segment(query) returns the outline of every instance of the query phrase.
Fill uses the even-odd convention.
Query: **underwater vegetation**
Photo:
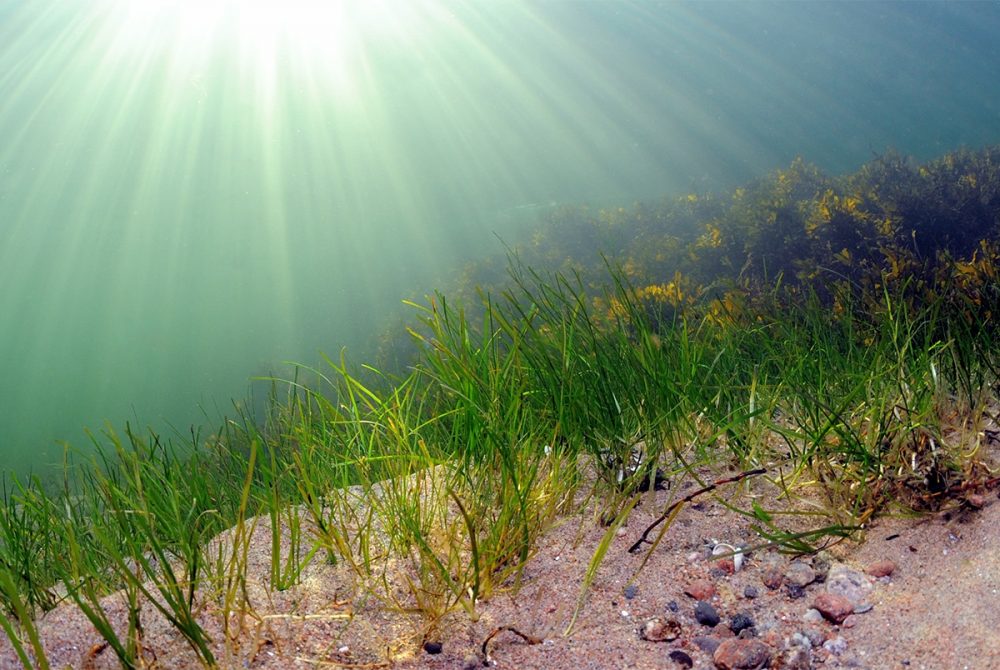
[[[996,435],[982,428],[997,408],[997,262],[1000,251],[1000,148],[958,151],[922,165],[890,152],[849,175],[833,178],[801,161],[725,195],[692,195],[612,210],[563,209],[505,259],[472,264],[457,287],[412,304],[415,316],[395,359],[409,362],[396,373],[333,359],[274,383],[263,417],[239,411],[212,435],[172,441],[129,427],[94,437],[95,454],[68,454],[61,487],[6,477],[0,509],[0,623],[24,667],[47,667],[37,618],[64,602],[80,607],[124,668],[144,666],[142,605],[151,605],[167,619],[205,667],[229,667],[248,658],[239,637],[255,623],[247,563],[249,538],[258,526],[272,528],[273,544],[266,588],[276,593],[296,584],[313,561],[339,566],[357,576],[358,588],[386,607],[422,616],[429,631],[450,611],[476,617],[477,602],[518,588],[522,571],[547,527],[565,516],[608,529],[587,573],[580,603],[616,532],[646,492],[664,481],[712,482],[778,489],[783,506],[734,509],[754,519],[761,541],[804,554],[859,532],[873,516],[892,509],[933,510],[996,483],[981,454]],[[108,593],[120,593],[128,615],[125,631],[113,625],[101,602]],[[386,561],[404,564],[408,580],[390,585]],[[645,550],[668,541],[670,517]],[[224,622],[222,636],[207,632],[212,615]]]

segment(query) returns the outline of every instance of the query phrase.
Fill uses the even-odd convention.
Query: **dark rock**
[[[768,646],[757,640],[728,639],[722,642],[713,654],[715,665],[721,670],[757,670],[766,666],[771,658],[771,651]]]
[[[689,669],[693,667],[694,663],[692,658],[685,652],[678,650],[670,651],[669,657],[675,664],[685,669]]]
[[[426,653],[433,655],[440,654],[443,649],[442,643],[438,642],[434,642],[428,641],[423,644],[423,648]]]
[[[645,640],[655,642],[672,641],[678,638],[681,633],[681,627],[680,623],[673,619],[665,620],[659,617],[655,617],[646,621],[639,633],[640,637]]]
[[[754,599],[758,597],[759,593],[757,587],[747,585],[744,590],[744,597],[748,599]]]
[[[679,606],[676,601],[672,600],[667,603],[667,609],[672,612],[675,613],[679,611]]]
[[[731,617],[729,625],[730,630],[735,634],[738,635],[743,631],[751,628],[755,625],[753,620],[746,613],[739,613]]]
[[[822,593],[815,598],[813,605],[828,621],[836,624],[840,624],[852,613],[854,608],[850,600],[844,596],[832,593]]]
[[[805,596],[805,591],[804,587],[789,582],[786,586],[786,592],[790,599],[799,599]]]
[[[638,587],[630,584],[624,590],[624,595],[627,600],[631,600],[635,598],[638,592]]]
[[[695,606],[694,613],[695,619],[700,623],[706,626],[714,627],[720,623],[721,619],[718,613],[712,605],[703,601],[699,601]]]
[[[709,580],[694,580],[684,589],[684,593],[698,601],[709,601],[717,592],[715,587]]]

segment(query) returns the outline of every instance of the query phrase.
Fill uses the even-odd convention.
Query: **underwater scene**
[[[247,581],[258,518],[269,528],[266,594],[293,592],[318,565],[348,571],[375,601],[420,620],[422,653],[440,622],[457,614],[476,622],[480,599],[514,588],[547,528],[581,504],[608,529],[583,580],[580,606],[612,539],[644,495],[687,476],[701,487],[764,479],[793,507],[801,485],[823,500],[800,528],[756,504],[742,509],[768,543],[801,554],[853,533],[892,505],[923,512],[994,480],[977,443],[949,442],[947,426],[996,420],[1000,280],[1000,5],[995,2],[451,2],[444,0],[96,0],[87,3],[0,0],[0,462],[4,496],[0,527],[0,667],[78,667],[57,652],[37,622],[56,607],[73,605],[103,640],[85,667],[257,667],[262,642],[246,642],[256,610]],[[166,621],[182,648],[151,662],[142,626],[147,609]],[[402,645],[356,652],[357,668],[410,662]],[[384,560],[406,563],[406,578],[388,580]],[[652,552],[659,542],[643,535],[632,549]]]

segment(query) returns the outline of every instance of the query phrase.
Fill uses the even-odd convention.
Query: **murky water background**
[[[954,148],[1000,142],[1000,6],[996,3],[556,3],[405,1],[282,2],[221,0],[52,2],[0,0],[0,468],[24,471],[59,459],[61,439],[82,446],[85,426],[99,429],[105,420],[189,429],[245,395],[251,376],[281,370],[284,361],[311,363],[342,348],[363,359],[402,297],[422,296],[466,261],[502,249],[499,244],[561,202],[613,205],[685,191],[726,188],[802,156],[832,172],[848,171],[890,146],[924,159]]]

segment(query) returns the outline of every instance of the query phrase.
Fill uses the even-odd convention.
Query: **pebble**
[[[773,590],[779,589],[784,580],[784,576],[780,568],[776,567],[770,567],[765,569],[762,575],[762,582],[768,589]]]
[[[423,644],[423,648],[426,653],[433,655],[440,654],[443,649],[442,643],[438,642],[434,642],[428,641]]]
[[[869,612],[873,609],[873,605],[869,603],[863,603],[855,606],[853,610],[853,614],[861,614]]]
[[[968,494],[965,499],[969,506],[974,509],[981,509],[985,504],[985,499],[983,495],[977,494]]]
[[[873,563],[867,567],[866,571],[868,575],[878,578],[890,576],[896,570],[896,564],[890,560],[881,560]]]
[[[701,650],[709,654],[714,654],[714,653],[721,643],[721,640],[715,637],[709,636],[698,636],[693,638],[692,642]]]
[[[755,624],[751,617],[744,613],[739,613],[731,617],[729,625],[730,630],[735,634],[738,635],[744,630],[752,628]]]
[[[645,622],[639,633],[642,639],[653,642],[672,641],[680,637],[681,631],[681,625],[675,619],[665,620],[659,617],[655,617]]]
[[[816,573],[812,567],[801,561],[793,561],[785,572],[785,581],[800,587],[805,587],[815,581],[816,577]]]
[[[812,661],[812,652],[811,648],[799,646],[795,646],[783,652],[779,657],[775,666],[783,670],[812,670],[813,666]]]
[[[693,667],[694,663],[693,659],[685,652],[678,650],[674,650],[670,652],[669,657],[674,663],[682,668],[689,669]]]
[[[851,614],[846,617],[843,622],[842,626],[845,628],[852,628],[856,625],[857,621],[857,615]]]
[[[814,627],[801,629],[800,634],[807,639],[812,647],[821,647],[827,638],[826,632]]]
[[[804,587],[794,584],[790,583],[786,585],[786,592],[790,599],[797,599],[801,598],[805,596],[805,591]]]
[[[744,597],[747,599],[754,599],[758,597],[759,593],[758,589],[756,587],[747,585],[744,590]]]
[[[679,606],[676,601],[672,600],[667,603],[667,609],[672,612],[675,613],[679,611]]]
[[[863,602],[873,589],[871,581],[861,572],[842,564],[836,564],[831,566],[826,583],[826,589],[828,593],[845,597],[853,604]]]
[[[833,654],[838,656],[847,650],[848,643],[843,637],[839,635],[828,640],[823,643],[823,648]]]
[[[638,586],[629,584],[624,590],[624,597],[628,600],[635,598],[638,593]]]
[[[803,615],[803,620],[807,622],[814,623],[818,622],[823,621],[823,617],[822,613],[818,610],[814,608],[809,608]]]
[[[694,613],[695,619],[700,623],[706,626],[714,627],[720,623],[721,619],[718,613],[713,606],[704,601],[699,601],[695,606]]]
[[[829,592],[819,594],[815,599],[813,605],[825,618],[833,623],[838,624],[842,623],[853,611],[853,606],[849,599],[844,596]]]
[[[771,652],[768,646],[757,640],[730,639],[722,642],[713,654],[715,665],[721,670],[755,670],[765,667],[771,659]]]
[[[691,582],[684,590],[685,594],[699,601],[707,601],[716,595],[717,591],[715,587],[710,581],[701,579]]]

